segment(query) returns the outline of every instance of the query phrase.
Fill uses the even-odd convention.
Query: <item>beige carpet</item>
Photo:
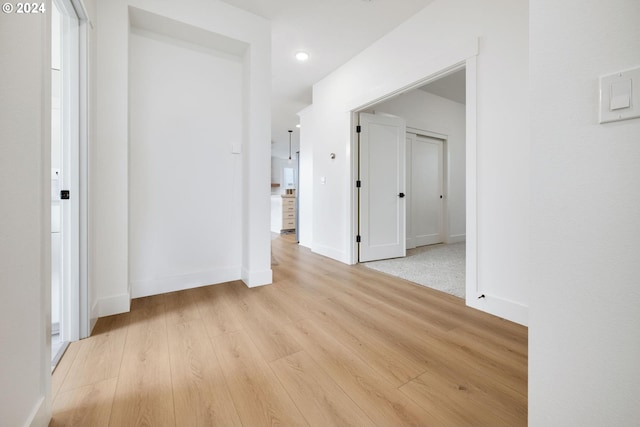
[[[465,298],[465,243],[430,245],[408,250],[407,257],[363,263],[368,267],[412,282],[448,293],[461,298]]]

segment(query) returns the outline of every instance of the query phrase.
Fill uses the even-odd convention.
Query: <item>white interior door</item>
[[[79,45],[78,18],[70,0],[57,0],[52,3],[52,120],[51,125],[52,211],[52,332],[59,332],[59,342],[67,342],[79,339],[80,288],[79,284],[80,252],[80,208],[79,191],[80,175],[79,142],[80,138]]]
[[[360,237],[359,258],[361,262],[406,256],[406,238],[405,221],[406,217],[405,188],[406,179],[405,174],[406,125],[403,119],[395,116],[360,113],[359,118],[361,128],[359,150],[360,160],[359,177],[361,184],[359,191],[359,233]]]
[[[444,144],[442,140],[425,136],[409,134],[411,156],[410,177],[411,184],[410,213],[411,224],[410,228],[411,232],[409,238],[412,247],[416,247],[443,242],[443,208],[444,186]]]

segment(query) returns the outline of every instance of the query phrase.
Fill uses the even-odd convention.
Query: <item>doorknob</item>
[[[405,197],[405,194],[401,192],[401,193],[398,194],[398,197],[403,198]]]

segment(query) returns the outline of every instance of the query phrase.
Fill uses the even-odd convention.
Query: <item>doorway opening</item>
[[[475,235],[467,242],[468,231],[475,233],[475,227],[467,225],[475,222],[475,187],[467,188],[468,179],[475,175],[475,58],[417,83],[408,89],[354,111],[354,119],[359,126],[355,150],[358,154],[356,204],[356,249],[359,263],[367,261],[366,266],[390,274],[464,298],[471,293],[466,289],[475,289]],[[404,162],[396,161],[387,153],[372,158],[370,128],[371,114],[379,121],[384,117],[394,116],[405,122],[406,138],[403,142],[406,155]],[[368,246],[376,235],[391,236],[390,230],[397,228],[398,217],[405,222],[404,228],[399,231],[396,241],[405,245],[406,253],[396,253],[391,256],[369,256]],[[391,190],[383,185],[376,185],[376,180],[390,184],[389,169],[397,168],[400,176],[399,186],[394,190],[397,197],[386,201],[387,212],[380,216],[385,203],[372,205],[370,194],[375,193],[379,199]],[[368,167],[377,176],[366,176],[367,183],[361,181],[363,170],[369,175]],[[373,230],[369,218],[372,214],[378,216]],[[387,146],[398,141],[387,133]],[[387,172],[379,173],[383,167]]]
[[[87,285],[87,259],[86,255],[87,231],[86,156],[87,152],[86,85],[86,54],[81,53],[81,47],[87,40],[81,33],[81,28],[85,29],[86,13],[79,2],[72,0],[56,0],[52,2],[51,49],[51,86],[52,90],[51,137],[51,318],[52,369],[56,365],[69,342],[88,336],[89,331]]]

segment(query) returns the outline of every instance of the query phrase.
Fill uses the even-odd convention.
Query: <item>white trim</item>
[[[89,21],[88,14],[85,6],[83,1],[81,0],[70,0],[71,3],[79,20],[82,21]]]
[[[185,274],[130,282],[131,294],[132,298],[137,298],[199,287],[209,285],[239,280],[241,276],[241,270],[239,266],[237,267],[232,267],[213,269]]]
[[[40,118],[41,122],[40,137],[41,186],[40,191],[40,202],[42,208],[40,214],[40,270],[41,274],[39,294],[40,310],[39,347],[40,365],[35,368],[40,370],[40,390],[43,394],[35,405],[33,410],[25,426],[40,427],[47,427],[51,419],[52,411],[51,362],[52,358],[51,335],[52,284],[51,241],[51,188],[52,92],[52,47],[52,32],[51,11],[49,10],[41,25],[43,35],[40,46],[41,52],[41,93]],[[46,1],[47,8],[51,9],[51,1]]]
[[[314,244],[311,249],[314,253],[333,259],[337,260],[346,264],[355,264],[355,262],[351,262],[349,255],[341,251],[322,245]],[[354,240],[355,243],[355,237]]]
[[[78,29],[80,54],[78,59],[80,68],[79,78],[80,92],[80,99],[79,112],[80,116],[79,155],[79,178],[78,195],[80,203],[80,245],[79,276],[80,298],[79,339],[86,338],[91,334],[92,322],[89,310],[89,113],[89,94],[90,90],[89,73],[89,30],[87,13],[81,1],[82,12],[78,13],[80,25]]]
[[[79,207],[79,319],[79,338],[83,339],[90,335],[92,328],[92,321],[89,310],[89,261],[88,257],[89,249],[89,225],[88,221],[89,215],[89,103],[90,84],[89,79],[89,37],[88,16],[81,0],[72,0],[79,19],[78,35],[79,53],[78,59],[79,67],[79,153],[78,189]],[[78,10],[77,2],[82,9]]]
[[[352,265],[358,263],[358,252],[359,248],[356,242],[356,237],[358,233],[359,215],[359,194],[356,185],[359,174],[359,159],[360,155],[358,147],[359,139],[359,135],[356,130],[356,126],[359,125],[359,114],[355,111],[351,111],[351,128],[350,159],[351,173],[346,175],[348,180],[347,185],[349,189],[351,219],[347,224],[348,232],[348,247],[350,249],[343,262]],[[316,251],[313,247],[321,246],[312,244],[311,251],[331,257],[330,252],[322,253],[323,247]],[[338,254],[340,252],[334,251]]]
[[[484,297],[475,297],[471,302],[467,296],[467,305],[490,314],[494,315],[525,326],[528,326],[528,307],[520,303],[488,294],[484,294]]]
[[[45,397],[41,397],[36,404],[32,410],[24,425],[26,427],[45,427],[49,424],[49,420],[47,414],[47,408],[46,401]]]
[[[466,259],[465,277],[466,305],[473,306],[480,294],[480,287],[478,271],[479,259],[478,243],[477,182],[478,177],[477,170],[477,56],[466,59],[466,180],[465,188],[466,194]]]
[[[131,298],[129,293],[108,297],[100,299],[97,304],[99,308],[99,317],[103,317],[117,314],[129,312],[130,310],[130,304]]]
[[[455,235],[451,235],[447,237],[447,241],[444,243],[451,244],[465,242],[466,240],[466,234],[457,234]]]
[[[90,336],[100,316],[100,302],[101,301],[97,300],[96,301],[92,307],[91,306],[90,315],[89,334]]]
[[[247,287],[251,288],[261,286],[272,284],[273,280],[273,274],[271,269],[269,269],[258,271],[252,271],[242,268],[241,276],[243,281]]]
[[[448,135],[430,131],[423,129],[411,127],[407,127],[406,130],[407,133],[413,133],[417,135],[418,136],[423,136],[431,138],[439,139],[445,141],[449,140],[448,139]]]

